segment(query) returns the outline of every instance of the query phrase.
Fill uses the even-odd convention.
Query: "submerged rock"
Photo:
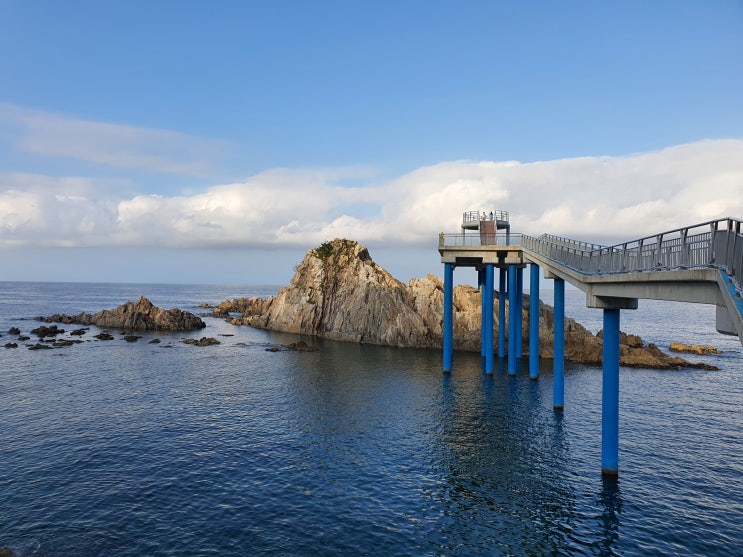
[[[185,339],[181,342],[196,346],[204,346],[217,345],[222,343],[218,340],[211,337],[203,337],[197,340],[192,338]]]
[[[50,349],[52,348],[48,344],[44,344],[38,343],[34,345],[29,345],[28,348],[30,350],[39,350]]]
[[[75,344],[75,341],[66,339],[62,340],[58,340],[53,343],[53,346],[57,348],[62,347],[66,347],[71,346]]]
[[[435,275],[412,279],[407,285],[397,280],[373,261],[366,248],[353,241],[336,239],[306,253],[289,285],[281,289],[276,296],[243,298],[222,302],[214,309],[214,315],[240,314],[227,320],[234,324],[345,341],[402,347],[441,348],[443,339],[443,281]],[[479,289],[461,285],[453,290],[454,348],[458,350],[480,351],[481,302]],[[695,365],[678,358],[672,358],[655,347],[646,347],[639,336],[622,334],[620,350],[621,365],[658,368],[675,368]],[[565,357],[569,361],[600,365],[602,358],[602,337],[593,334],[573,319],[565,318]],[[541,357],[553,358],[553,308],[539,301],[540,322],[539,339]],[[524,296],[522,313],[524,354],[528,354],[530,297]],[[493,311],[498,315],[500,301],[495,297]],[[499,321],[494,319],[494,334],[497,339]]]
[[[166,310],[154,306],[146,297],[142,296],[137,302],[129,302],[111,310],[103,310],[93,315],[83,312],[74,316],[57,314],[47,317],[40,317],[36,319],[46,322],[59,322],[67,324],[95,325],[102,328],[133,330],[148,330],[189,331],[203,328],[207,325],[198,317],[191,313],[177,308]]]
[[[40,338],[49,337],[54,336],[65,333],[65,329],[61,329],[56,325],[50,326],[52,327],[41,326],[31,330],[31,334],[36,334]]]
[[[303,341],[291,343],[285,346],[287,349],[295,351],[316,352],[319,350],[315,347],[310,345]]]

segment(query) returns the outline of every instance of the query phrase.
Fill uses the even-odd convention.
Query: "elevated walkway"
[[[508,296],[508,375],[516,375],[517,362],[522,356],[522,323],[523,269],[530,264],[529,351],[529,377],[538,379],[539,339],[539,267],[543,268],[545,277],[554,279],[554,316],[553,407],[562,411],[564,403],[564,337],[565,281],[586,292],[586,306],[603,309],[602,446],[602,473],[609,475],[618,475],[619,443],[619,390],[620,310],[638,308],[638,299],[656,299],[716,305],[716,329],[723,334],[737,335],[743,345],[743,239],[741,220],[727,218],[669,231],[612,246],[604,246],[545,234],[537,238],[525,235],[511,235],[509,223],[506,234],[499,234],[497,220],[483,217],[477,211],[464,214],[461,234],[440,234],[438,250],[444,267],[443,369],[450,372],[452,366],[453,340],[453,272],[456,267],[476,268],[481,289],[481,353],[484,372],[494,372],[494,269],[499,269],[498,359],[505,357],[506,291]]]
[[[543,267],[546,272],[561,278],[585,292],[588,307],[603,307],[601,301],[651,299],[716,305],[716,328],[720,333],[738,336],[743,345],[743,291],[741,287],[743,274],[743,238],[740,219],[726,218],[674,230],[612,246],[599,246],[543,235],[538,238],[522,235],[520,242],[526,259]]]
[[[489,263],[500,269],[512,264],[522,266],[531,263],[541,266],[548,278],[558,277],[585,292],[588,307],[617,307],[623,309],[637,308],[637,299],[665,300],[716,305],[716,328],[720,333],[738,336],[743,345],[743,249],[742,220],[726,218],[665,232],[612,246],[606,246],[545,234],[539,237],[517,234],[483,234],[480,228],[478,234],[441,234],[439,238],[441,261],[455,266],[481,268]]]

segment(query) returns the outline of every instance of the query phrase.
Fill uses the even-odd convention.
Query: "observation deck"
[[[511,235],[510,231],[509,212],[500,210],[496,210],[488,212],[468,211],[463,214],[460,234],[446,234],[442,232],[439,236],[439,251],[442,263],[450,263],[456,266],[479,267],[484,264],[491,264],[500,267],[512,264],[523,265],[523,253],[520,243],[521,235]],[[475,229],[478,233],[467,233]],[[499,233],[498,230],[505,230],[505,233]]]

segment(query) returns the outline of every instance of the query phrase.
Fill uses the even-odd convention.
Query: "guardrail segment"
[[[743,221],[736,219],[726,218],[677,229],[611,246],[600,246],[545,234],[537,238],[521,234],[521,246],[585,275],[595,275],[712,267],[725,269],[735,282],[740,293],[743,274],[743,236],[741,232]]]

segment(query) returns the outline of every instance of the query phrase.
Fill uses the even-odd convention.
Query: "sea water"
[[[641,300],[639,310],[622,312],[622,328],[666,349],[670,341],[716,345],[724,354],[694,358],[718,366],[720,371],[620,369],[620,475],[618,481],[601,478],[601,369],[591,366],[567,364],[564,413],[552,411],[551,361],[543,360],[539,380],[529,380],[527,364],[516,378],[506,376],[502,361],[493,377],[482,374],[479,354],[455,353],[453,373],[442,374],[440,351],[386,348],[305,338],[318,352],[266,351],[299,338],[232,325],[206,316],[207,329],[186,333],[144,333],[136,343],[126,342],[117,330],[112,341],[96,341],[93,326],[76,346],[31,352],[22,341],[16,349],[1,346],[16,339],[6,333],[12,325],[27,333],[38,325],[34,316],[110,309],[145,294],[157,306],[205,313],[198,305],[241,296],[273,294],[276,287],[20,283],[0,283],[0,542],[21,556],[472,555],[738,555],[743,544],[743,353],[739,340],[714,333],[714,307]],[[601,311],[586,309],[581,293],[567,291],[567,313],[595,332],[601,328]],[[222,344],[202,348],[182,343],[183,338],[217,337]]]

